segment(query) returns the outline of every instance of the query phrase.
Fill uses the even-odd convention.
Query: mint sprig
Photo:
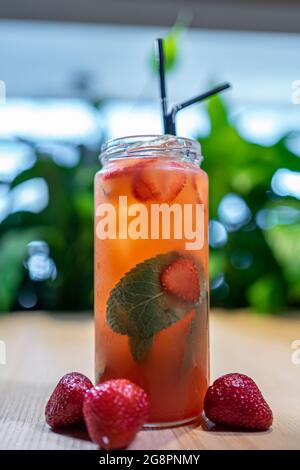
[[[153,336],[148,337],[132,336],[130,337],[129,338],[129,344],[132,355],[134,359],[134,360],[138,362],[143,360],[147,355],[152,345],[153,340]]]
[[[115,332],[129,337],[129,343],[133,358],[137,361],[142,360],[147,354],[151,347],[154,336],[160,331],[167,328],[184,317],[192,309],[195,304],[184,301],[169,295],[163,289],[160,282],[160,276],[162,271],[173,262],[183,255],[175,251],[173,251],[147,260],[137,265],[126,274],[111,291],[107,304],[107,309],[106,318],[109,325]]]
[[[191,321],[185,340],[184,354],[179,373],[182,377],[191,367],[195,367],[197,364],[197,342],[199,341],[200,325],[201,313],[201,309],[198,304],[195,308],[195,313],[193,318]]]

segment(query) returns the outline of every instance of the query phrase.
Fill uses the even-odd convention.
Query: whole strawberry
[[[92,382],[84,375],[76,372],[72,372],[65,375],[61,378],[51,395],[46,405],[45,412],[46,421],[51,428],[56,428],[74,425],[83,421],[82,407],[85,393],[93,386]]]
[[[142,427],[149,415],[149,400],[145,391],[135,384],[125,379],[117,379],[104,382],[90,389],[85,396],[83,407],[83,413],[88,432],[91,439],[103,449],[120,449],[126,447],[133,439],[136,434]]]
[[[207,417],[216,424],[226,425],[245,429],[256,430],[266,430],[272,425],[273,417],[272,412],[270,408],[256,384],[251,378],[245,375],[236,373],[232,373],[223,376],[214,381],[213,385],[208,388],[204,402],[204,410]]]

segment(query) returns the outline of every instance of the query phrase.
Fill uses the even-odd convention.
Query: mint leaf
[[[140,361],[145,358],[150,349],[152,345],[153,340],[153,336],[147,337],[144,338],[139,336],[134,336],[136,337],[129,337],[129,343],[132,354],[135,361]]]
[[[172,302],[172,301],[162,288],[160,282],[160,274],[162,270],[180,256],[178,252],[171,252],[145,261],[139,264],[127,273],[111,291],[107,304],[107,321],[110,326],[115,332],[132,336],[149,337],[166,328],[181,318],[191,309],[191,305],[177,300]]]
[[[163,329],[167,328],[185,316],[193,308],[194,304],[182,301],[169,295],[162,289],[160,281],[160,275],[162,271],[174,261],[183,255],[178,252],[174,251],[157,256],[137,265],[126,274],[111,291],[107,304],[106,320],[114,332],[131,337],[129,342],[133,356],[136,360],[140,360],[151,347],[153,336]]]
[[[197,366],[197,353],[198,343],[200,340],[200,333],[201,315],[207,315],[206,309],[208,305],[208,295],[206,291],[206,295],[201,296],[200,302],[195,307],[195,314],[191,321],[189,329],[186,335],[185,342],[184,353],[182,362],[180,370],[180,376],[184,375],[190,368]]]

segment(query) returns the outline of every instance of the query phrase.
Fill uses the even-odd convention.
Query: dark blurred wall
[[[20,2],[19,0],[1,0],[0,18],[76,22],[143,25],[172,26],[180,16],[187,17],[191,27],[200,28],[265,31],[300,32],[299,18],[300,14],[300,6],[298,0],[289,0],[285,1],[279,0],[189,0],[185,1],[179,0],[55,0],[49,2],[37,0],[28,0]]]

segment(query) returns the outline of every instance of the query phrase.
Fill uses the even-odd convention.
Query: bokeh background
[[[6,96],[0,101],[0,312],[31,309],[66,310],[91,310],[93,303],[93,176],[100,167],[98,156],[104,139],[128,135],[161,133],[158,87],[153,50],[155,37],[166,37],[168,76],[168,93],[172,104],[204,91],[213,84],[229,80],[234,87],[230,92],[181,112],[178,118],[178,135],[199,139],[205,159],[203,166],[210,176],[210,196],[211,304],[228,308],[250,307],[249,311],[265,313],[285,312],[300,306],[300,92],[300,44],[299,3],[295,1],[198,1],[144,0],[140,1],[64,0],[47,1],[1,2],[0,21],[0,78],[6,85]]]

